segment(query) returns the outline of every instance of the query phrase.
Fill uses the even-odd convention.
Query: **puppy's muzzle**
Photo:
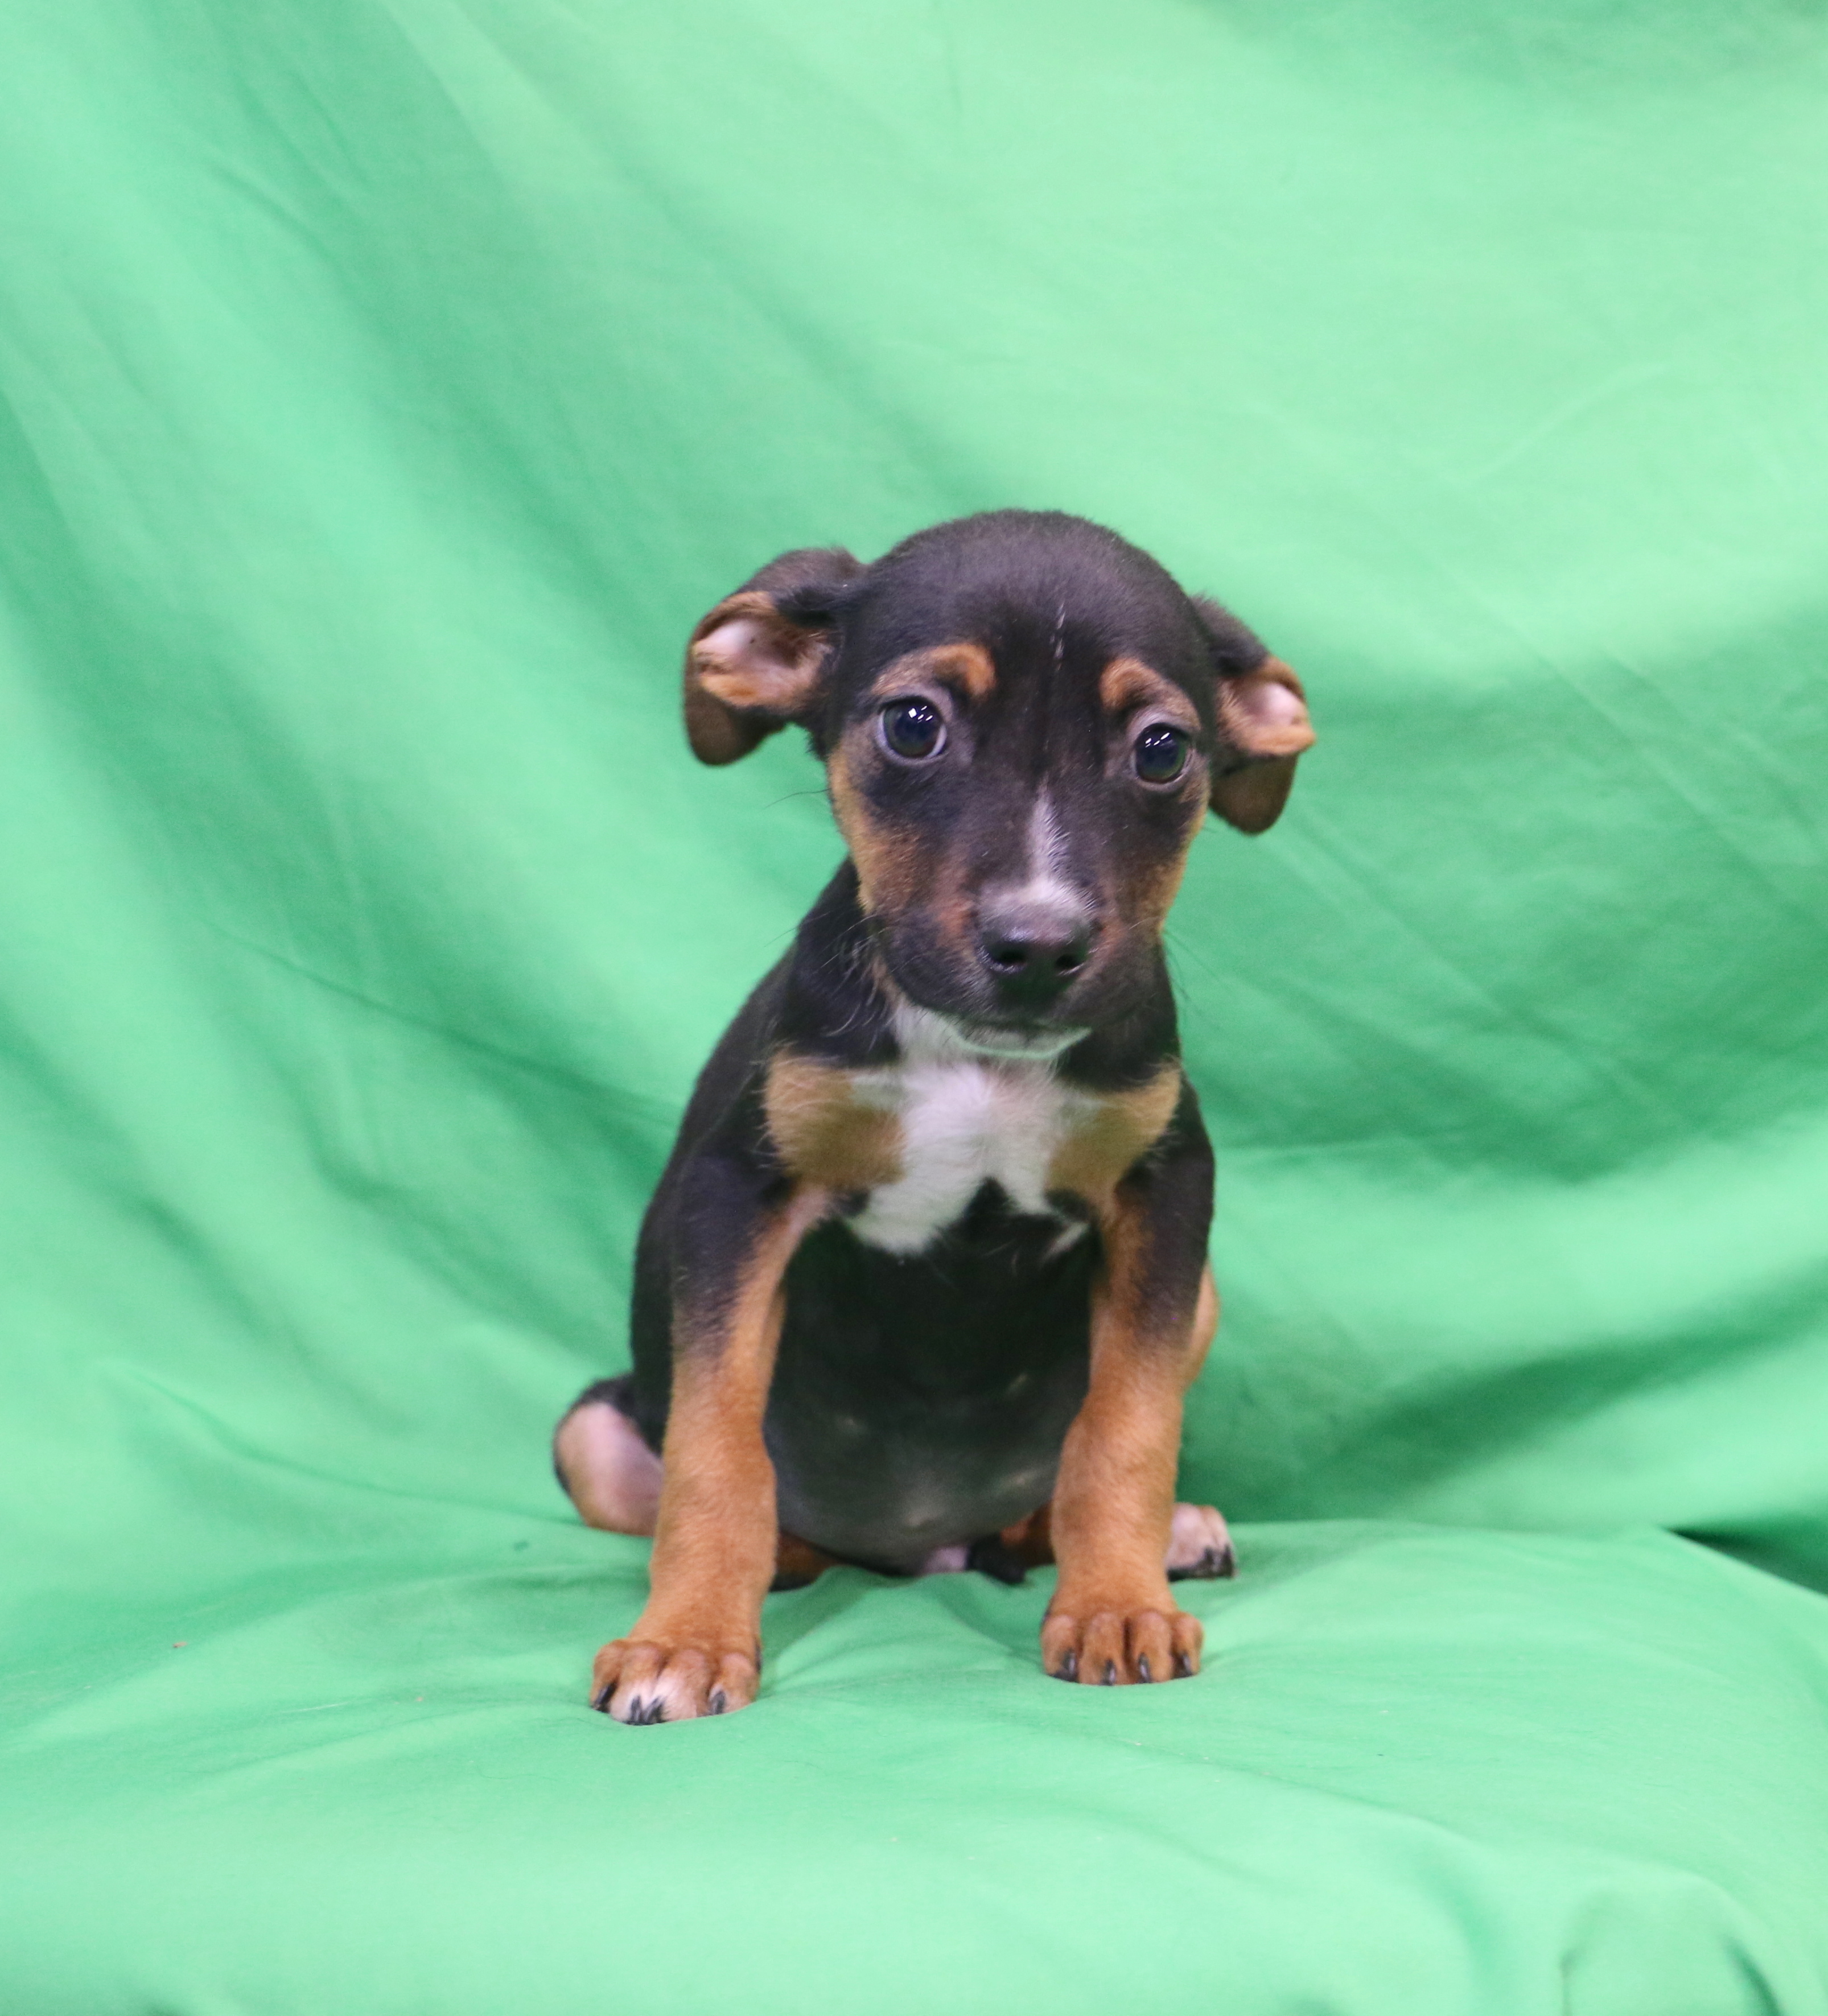
[[[1011,894],[989,898],[980,906],[978,919],[978,957],[991,980],[998,1009],[1013,1016],[1033,1016],[1053,1008],[1065,995],[1092,959],[1098,933],[1098,922],[1087,909],[1057,897]]]

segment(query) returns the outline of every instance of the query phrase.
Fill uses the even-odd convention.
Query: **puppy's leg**
[[[806,1192],[773,1209],[745,1209],[734,1225],[727,1191],[690,1215],[698,1233],[680,1258],[683,1289],[674,1306],[671,1395],[647,1604],[628,1636],[604,1647],[594,1662],[592,1704],[626,1723],[649,1723],[724,1712],[752,1701],[759,1680],[759,1609],[775,1571],[777,1543],[774,1474],[763,1440],[763,1424],[784,1310],[783,1274],[800,1237],[824,1206],[822,1197]]]
[[[1236,1554],[1224,1517],[1213,1507],[1178,1501],[1174,1507],[1164,1564],[1169,1580],[1228,1579],[1236,1574]],[[1028,1519],[972,1544],[968,1549],[940,1550],[946,1555],[962,1555],[961,1561],[930,1557],[921,1570],[924,1574],[960,1565],[1010,1585],[1020,1585],[1032,1568],[1051,1564],[1055,1558],[1046,1525],[1047,1507]]]
[[[1179,1501],[1174,1505],[1164,1564],[1169,1581],[1230,1578],[1236,1574],[1236,1553],[1224,1517],[1213,1507]],[[1051,1505],[1046,1503],[1027,1517],[972,1546],[966,1564],[1000,1581],[1019,1584],[1030,1569],[1055,1562],[1051,1529]],[[1196,1366],[1202,1363],[1215,1332],[1218,1312],[1216,1293],[1209,1269],[1203,1275],[1195,1309],[1192,1347]]]
[[[602,1530],[651,1538],[655,1531],[664,1470],[661,1460],[650,1449],[626,1407],[629,1378],[599,1381],[583,1393],[561,1420],[553,1437],[554,1471],[586,1524]],[[773,1589],[788,1589],[806,1586],[834,1564],[833,1557],[784,1531],[778,1534]]]
[[[1190,1676],[1199,1670],[1203,1633],[1197,1619],[1179,1611],[1170,1592],[1168,1568],[1176,1509],[1174,1492],[1184,1391],[1200,1365],[1216,1319],[1216,1301],[1203,1259],[1211,1168],[1202,1138],[1120,1183],[1104,1215],[1105,1265],[1094,1296],[1091,1378],[1087,1399],[1066,1438],[1050,1518],[1059,1580],[1042,1630],[1043,1661],[1049,1673],[1084,1684],[1124,1684]]]
[[[1236,1554],[1225,1521],[1216,1507],[1179,1501],[1174,1507],[1166,1562],[1168,1580],[1229,1579],[1236,1574]],[[1217,1328],[1219,1305],[1210,1266],[1202,1273],[1195,1314],[1192,1345],[1195,1372],[1204,1362]]]

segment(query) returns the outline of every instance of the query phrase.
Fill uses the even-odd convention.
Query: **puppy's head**
[[[1044,1054],[1134,1007],[1156,979],[1161,930],[1192,838],[1209,807],[1242,831],[1260,833],[1278,817],[1313,733],[1296,676],[1217,603],[1188,596],[1148,556],[1101,527],[1064,514],[1002,512],[954,521],[918,534],[867,567],[839,549],[784,554],[711,610],[696,627],[686,657],[684,711],[694,751],[707,763],[730,762],[790,722],[805,727],[823,761],[878,951],[892,981],[914,1003],[952,1019],[970,1042],[1013,1054]]]

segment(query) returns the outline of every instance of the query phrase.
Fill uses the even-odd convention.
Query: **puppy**
[[[866,567],[842,549],[795,550],[772,562],[698,622],[686,654],[684,718],[698,758],[729,764],[790,723],[809,733],[849,855],[711,1056],[644,1223],[636,1255],[631,1373],[591,1387],[559,1424],[558,1475],[590,1523],[654,1538],[650,1600],[632,1631],[596,1657],[593,1705],[634,1725],[724,1712],[755,1699],[764,1593],[840,1561],[900,1574],[974,1565],[1011,1579],[1048,1557],[1059,1571],[1040,1635],[1044,1669],[1079,1684],[1162,1682],[1198,1672],[1202,1627],[1174,1602],[1171,1578],[1231,1572],[1230,1544],[1217,1512],[1174,1502],[1183,1396],[1213,1337],[1217,1306],[1207,1262],[1213,1157],[1180,1052],[1161,934],[1192,840],[1209,808],[1249,833],[1275,820],[1312,733],[1300,682],[1242,623],[1109,531],[1069,515],[1004,511],[936,526]]]

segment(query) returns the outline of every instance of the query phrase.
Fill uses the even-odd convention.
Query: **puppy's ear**
[[[814,709],[835,638],[835,607],[845,589],[866,571],[862,563],[845,549],[798,549],[779,556],[710,610],[695,626],[687,647],[683,671],[683,705],[687,736],[695,756],[708,765],[725,765],[747,754],[769,736],[792,722],[806,722]]]
[[[1209,597],[1191,598],[1211,645],[1217,679],[1217,715],[1221,745],[1216,752],[1211,789],[1212,808],[1235,827],[1250,834],[1263,832],[1278,818],[1291,789],[1296,760],[1315,740],[1300,682],[1291,668],[1275,657],[1242,622]]]

